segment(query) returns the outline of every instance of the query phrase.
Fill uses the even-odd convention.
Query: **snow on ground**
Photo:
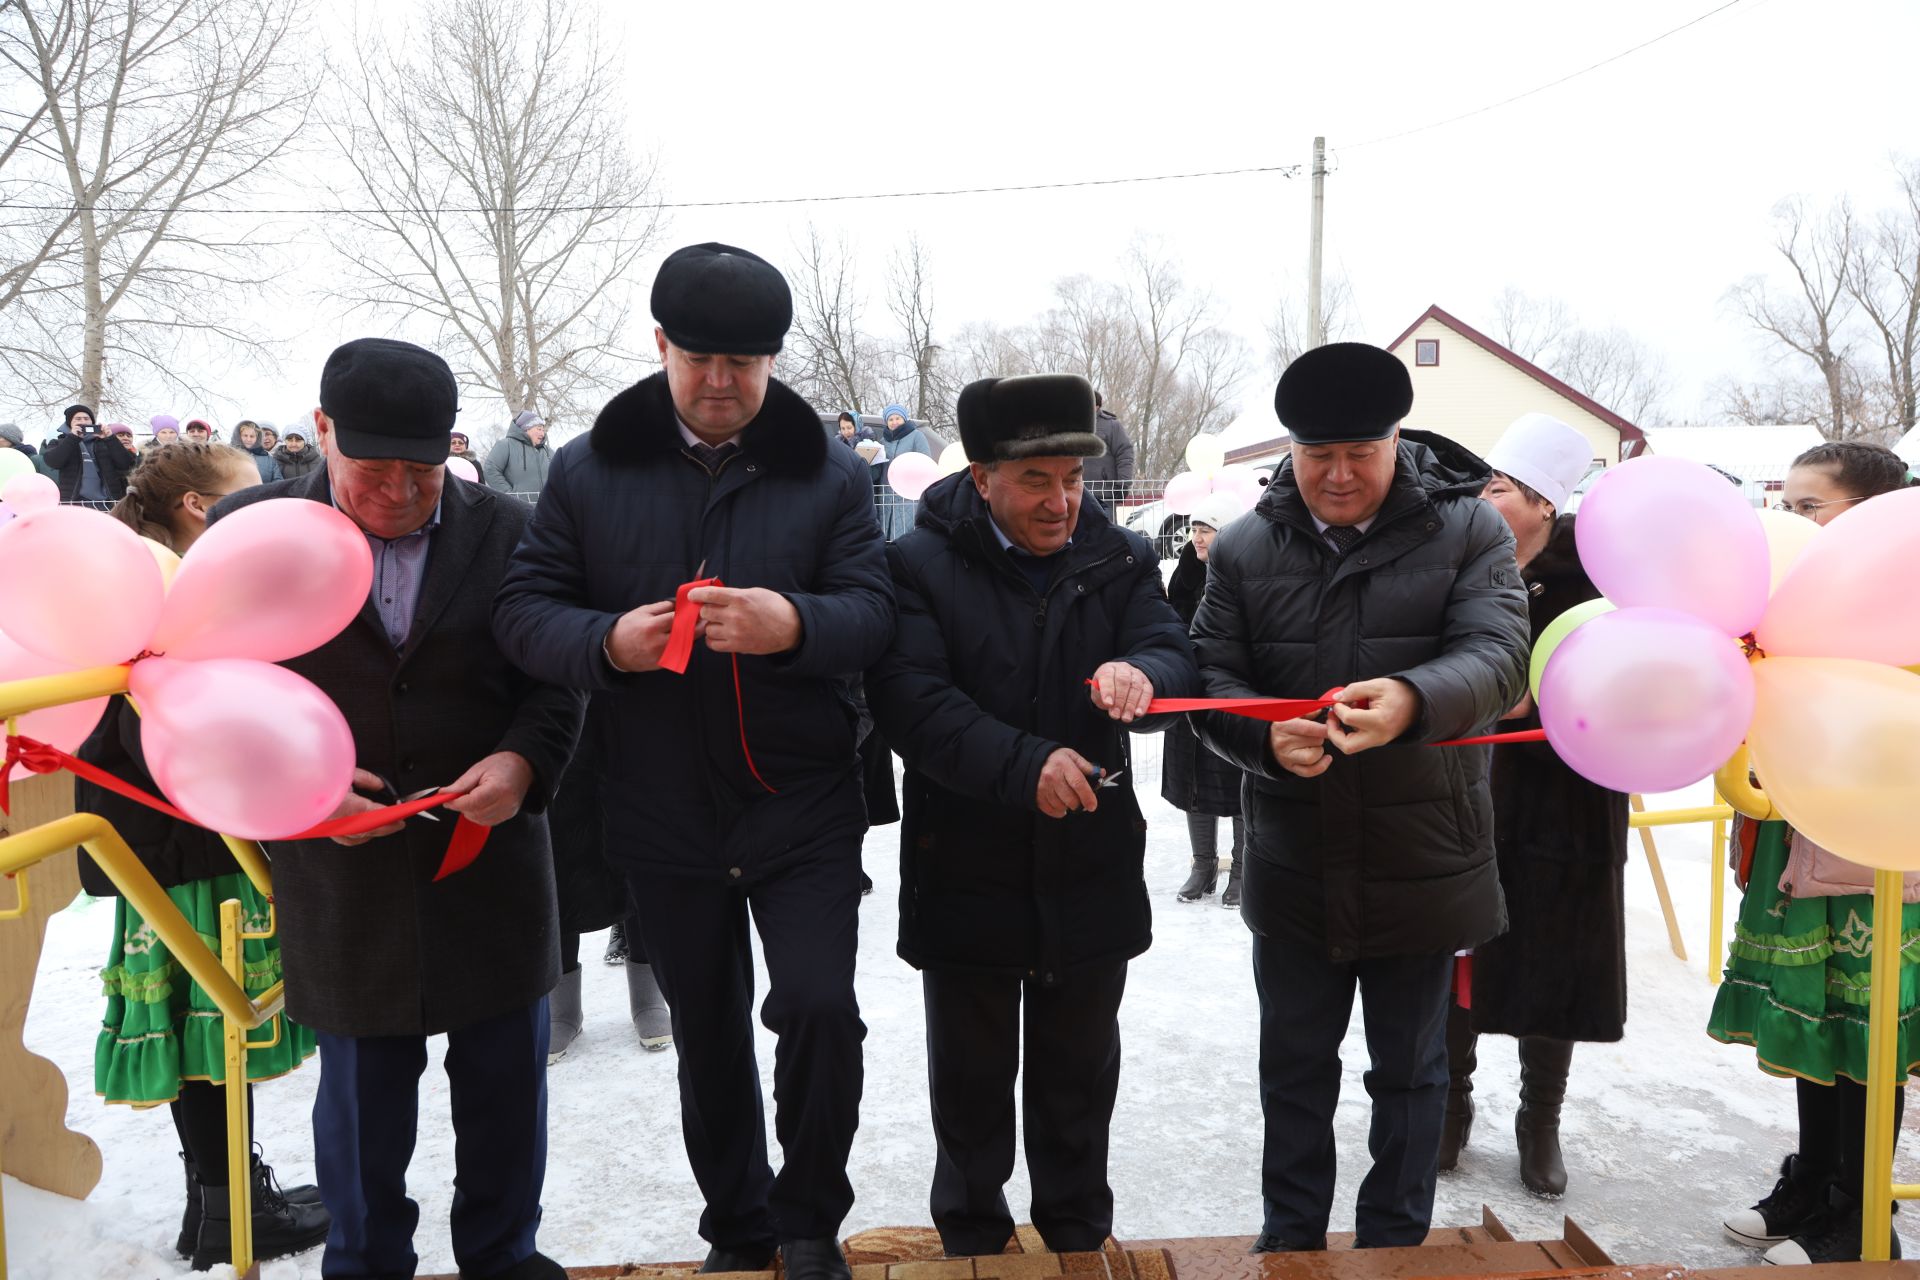
[[[1511,1041],[1482,1040],[1474,1136],[1457,1172],[1441,1177],[1435,1222],[1472,1225],[1487,1203],[1523,1238],[1555,1237],[1568,1214],[1619,1260],[1732,1266],[1758,1260],[1721,1236],[1722,1213],[1764,1195],[1794,1137],[1792,1086],[1759,1073],[1749,1052],[1713,1043],[1703,1032],[1714,991],[1704,976],[1709,873],[1706,827],[1662,830],[1658,839],[1692,962],[1673,957],[1637,840],[1628,869],[1630,1014],[1625,1042],[1577,1050],[1563,1129],[1572,1189],[1558,1204],[1531,1199],[1518,1184],[1512,1134],[1518,1073]],[[1156,740],[1146,739],[1134,762],[1150,825],[1147,875],[1156,912],[1155,946],[1133,964],[1122,1017],[1125,1059],[1111,1147],[1117,1230],[1123,1239],[1252,1233],[1258,1229],[1261,1123],[1256,1090],[1256,1018],[1247,933],[1235,912],[1173,900],[1189,862],[1183,817],[1157,799]],[[551,1074],[551,1146],[541,1247],[573,1265],[700,1258],[705,1250],[694,1229],[701,1205],[681,1148],[673,1055],[643,1053],[627,1024],[622,971],[598,963],[600,937],[584,942],[586,1032]],[[102,1106],[91,1092],[92,1045],[101,1005],[96,974],[107,949],[112,903],[77,904],[51,922],[27,1044],[65,1067],[72,1095],[67,1122],[103,1147],[105,1176],[89,1200],[77,1203],[5,1180],[6,1248],[18,1279],[179,1276],[187,1266],[170,1252],[182,1202],[176,1139],[165,1111]],[[865,903],[858,980],[867,1034],[865,1100],[851,1168],[858,1199],[845,1230],[924,1223],[933,1152],[926,1102],[924,1032],[917,974],[894,955],[898,828],[871,832],[865,858],[877,890]],[[421,1138],[410,1181],[423,1212],[417,1244],[423,1273],[453,1271],[446,1226],[453,1173],[446,1086],[437,1042],[422,1088]],[[309,1120],[318,1061],[258,1090],[259,1138],[285,1184],[313,1179]],[[1351,1229],[1354,1191],[1366,1167],[1365,1049],[1355,1008],[1337,1125],[1342,1163],[1333,1229]],[[321,1275],[318,1251],[265,1266],[264,1280],[303,1280]],[[769,1098],[774,1045],[762,1029],[759,1056]],[[1028,1202],[1024,1168],[1007,1190],[1019,1218]],[[1705,802],[1699,790],[1651,802],[1654,808]]]

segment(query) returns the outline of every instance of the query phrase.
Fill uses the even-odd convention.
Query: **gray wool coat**
[[[312,680],[339,706],[353,732],[359,766],[390,780],[401,794],[449,782],[495,751],[516,751],[531,763],[535,780],[520,814],[496,828],[475,863],[437,883],[433,881],[452,833],[454,814],[435,822],[411,819],[402,832],[350,848],[327,840],[270,844],[289,1016],[319,1031],[345,1036],[437,1034],[529,1005],[552,989],[559,977],[558,925],[552,857],[544,809],[574,749],[584,708],[579,694],[531,679],[509,663],[492,640],[492,600],[529,515],[527,506],[473,484],[447,484],[411,635],[396,652],[370,602],[344,631],[316,651],[280,664]],[[305,478],[241,491],[215,507],[214,520],[255,502],[281,497],[330,502],[325,468]]]

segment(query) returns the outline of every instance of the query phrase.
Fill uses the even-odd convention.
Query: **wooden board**
[[[80,891],[75,851],[68,850],[27,869],[30,914],[22,919],[0,921],[0,1079],[8,1083],[0,1092],[0,1170],[34,1186],[77,1199],[85,1198],[98,1183],[103,1165],[99,1148],[90,1138],[65,1128],[68,1092],[64,1074],[55,1064],[25,1049],[23,1034],[49,916],[67,906]],[[0,835],[22,831],[73,812],[72,777],[64,773],[14,781],[11,786],[12,817],[0,816]],[[16,884],[0,877],[0,910],[16,905]]]

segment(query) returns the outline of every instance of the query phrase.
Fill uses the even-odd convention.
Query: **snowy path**
[[[1436,1223],[1474,1223],[1486,1202],[1523,1238],[1556,1236],[1564,1212],[1620,1260],[1729,1265],[1758,1261],[1720,1236],[1720,1215],[1765,1193],[1793,1136],[1792,1088],[1755,1070],[1750,1053],[1714,1044],[1703,1032],[1713,993],[1704,976],[1708,836],[1704,827],[1663,831],[1660,846],[1694,963],[1672,957],[1637,840],[1628,873],[1631,1005],[1626,1041],[1577,1051],[1564,1130],[1573,1188],[1557,1205],[1530,1199],[1518,1186],[1511,1136],[1518,1075],[1511,1041],[1483,1040],[1476,1098],[1481,1111],[1459,1171],[1441,1179]],[[1155,947],[1133,965],[1122,1017],[1126,1058],[1112,1135],[1118,1233],[1136,1238],[1253,1233],[1259,1222],[1255,1009],[1246,932],[1236,913],[1172,900],[1188,861],[1182,817],[1155,798],[1142,800],[1150,822],[1148,876],[1156,913]],[[705,1250],[694,1229],[700,1206],[680,1143],[672,1054],[643,1054],[628,1028],[621,971],[598,963],[601,938],[585,941],[587,1029],[568,1058],[551,1071],[551,1150],[542,1247],[576,1264],[699,1258]],[[91,1092],[91,1057],[100,1004],[96,972],[106,951],[113,907],[104,901],[64,911],[51,925],[27,1043],[65,1067],[73,1095],[68,1122],[98,1140],[106,1156],[102,1185],[81,1205],[6,1180],[6,1237],[13,1275],[23,1280],[185,1274],[170,1248],[182,1203],[176,1140],[165,1112],[101,1106]],[[924,1222],[933,1153],[924,1092],[924,1037],[917,975],[894,956],[897,827],[873,832],[865,861],[878,887],[865,906],[858,984],[867,1026],[865,1103],[852,1161],[856,1204],[846,1230]],[[445,1227],[453,1175],[445,1082],[437,1046],[423,1086],[421,1143],[412,1170],[423,1272],[453,1271]],[[318,1063],[258,1090],[260,1141],[285,1182],[311,1181],[309,1117]],[[1364,1047],[1355,1013],[1338,1122],[1342,1165],[1334,1229],[1351,1229],[1352,1197],[1365,1164]],[[265,1280],[319,1277],[319,1251],[264,1267]],[[1144,791],[1158,792],[1150,741],[1135,762]],[[772,1038],[760,1032],[760,1059],[771,1095]],[[1024,1218],[1025,1171],[1018,1171],[1008,1199]],[[1693,793],[1652,802],[1654,808],[1704,801]]]

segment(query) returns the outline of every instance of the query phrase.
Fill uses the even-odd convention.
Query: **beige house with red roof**
[[[1387,347],[1408,366],[1414,389],[1414,405],[1403,425],[1449,437],[1484,456],[1511,421],[1528,412],[1541,412],[1567,422],[1591,440],[1594,460],[1608,466],[1642,451],[1646,437],[1640,428],[1437,306],[1432,306]]]

